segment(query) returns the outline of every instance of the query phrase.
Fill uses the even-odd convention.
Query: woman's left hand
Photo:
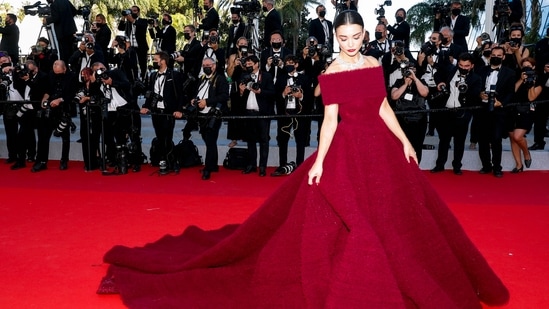
[[[404,144],[404,151],[405,157],[408,162],[410,162],[410,157],[412,157],[415,162],[415,163],[419,165],[416,153],[412,145],[408,142]]]

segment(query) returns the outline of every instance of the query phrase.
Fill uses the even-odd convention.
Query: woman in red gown
[[[341,50],[339,57],[320,78],[323,99],[327,106],[318,151],[302,164],[262,206],[240,225],[227,226],[216,231],[204,231],[190,226],[182,235],[166,237],[140,248],[114,246],[103,259],[111,265],[97,293],[120,293],[124,303],[131,308],[421,308],[481,308],[480,301],[490,305],[503,305],[509,300],[508,291],[467,236],[455,218],[418,168],[415,155],[386,100],[383,73],[375,59],[362,56],[359,51],[364,33],[362,18],[356,11],[344,11],[335,19],[334,27]]]

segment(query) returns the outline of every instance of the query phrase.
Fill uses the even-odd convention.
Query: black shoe
[[[453,171],[454,174],[457,175],[461,175],[463,174],[461,169],[459,168],[454,168]]]
[[[47,168],[47,166],[45,162],[36,162],[31,169],[31,172],[35,173],[40,171],[48,169]]]
[[[527,149],[532,150],[543,150],[545,145],[544,143],[543,145],[541,144],[535,143]]]
[[[16,170],[26,167],[26,164],[23,162],[17,162],[11,166],[10,169],[12,170]]]
[[[67,160],[61,160],[60,162],[59,169],[62,170],[67,170],[68,166],[68,164]]]
[[[532,158],[530,156],[530,159],[525,159],[524,161],[526,168],[530,168],[532,162]]]
[[[257,170],[257,168],[253,166],[249,165],[251,166],[247,166],[242,172],[242,174],[249,174],[253,172],[256,172]]]
[[[429,171],[432,173],[436,173],[444,171],[444,168],[443,167],[435,166],[434,168]]]
[[[15,163],[17,160],[14,158],[9,158],[7,159],[6,159],[5,163],[8,164]]]
[[[36,157],[32,156],[33,157],[29,156],[26,161],[30,163],[33,162],[35,162],[35,158]]]
[[[202,173],[202,180],[206,180],[210,179],[210,171],[204,170]]]
[[[513,168],[513,170],[509,173],[516,173],[514,174],[518,173],[523,172],[523,168],[525,167],[521,166],[520,168],[515,168],[517,167]]]
[[[478,172],[481,174],[488,174],[492,172],[492,169],[484,168],[483,168]]]
[[[259,170],[259,176],[261,177],[265,177],[266,175],[266,167],[260,167]]]
[[[499,178],[503,177],[503,173],[500,169],[500,171],[494,171],[493,173],[495,177]]]
[[[132,171],[135,172],[139,172],[141,169],[141,165],[139,164],[135,164],[133,167]]]

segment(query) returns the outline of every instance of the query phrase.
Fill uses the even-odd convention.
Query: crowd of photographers
[[[148,160],[163,174],[179,171],[183,164],[173,138],[176,119],[186,119],[182,143],[188,143],[196,130],[207,145],[201,179],[208,180],[218,169],[218,138],[223,115],[251,117],[228,120],[227,137],[231,148],[241,142],[246,142],[247,154],[241,163],[244,174],[256,173],[266,176],[272,115],[283,116],[276,119],[280,166],[271,175],[288,175],[303,162],[311,134],[311,119],[297,116],[323,112],[321,97],[315,95],[318,77],[332,60],[333,32],[332,23],[326,19],[326,9],[322,4],[316,7],[317,17],[310,22],[306,46],[295,55],[286,47],[280,16],[271,0],[237,2],[238,6],[231,9],[231,22],[227,42],[220,41],[219,17],[212,0],[205,0],[203,8],[195,7],[201,21],[183,27],[184,43],[182,50],[176,48],[177,29],[172,26],[172,17],[166,13],[157,19],[142,18],[139,7],[135,6],[121,12],[118,30],[121,34],[113,37],[103,15],[97,15],[89,31],[78,34],[72,42],[70,56],[60,57],[67,51],[51,48],[49,39],[41,36],[24,62],[19,63],[12,45],[18,41],[19,29],[5,30],[16,26],[17,17],[9,13],[5,27],[0,27],[2,35],[0,59],[0,92],[2,101],[15,101],[2,106],[8,153],[7,161],[14,170],[24,168],[30,161],[32,173],[47,169],[51,135],[62,138],[62,152],[59,169],[68,169],[70,130],[76,130],[71,118],[80,116],[80,139],[86,171],[101,169],[104,173],[121,174],[139,171],[146,160],[141,148],[141,115],[151,115],[155,134]],[[410,26],[406,21],[406,9],[398,9],[391,25],[380,7],[373,40],[366,36],[361,52],[379,59],[385,73],[388,96],[402,126],[415,149],[420,161],[426,134],[439,133],[438,158],[431,172],[443,172],[452,138],[454,155],[453,172],[461,176],[461,163],[470,127],[471,148],[477,147],[483,168],[480,172],[502,177],[501,154],[503,137],[510,137],[512,152],[516,162],[513,173],[520,172],[532,162],[529,150],[543,149],[549,105],[527,102],[549,99],[549,45],[546,37],[536,45],[535,60],[523,44],[524,30],[520,23],[509,23],[501,36],[492,40],[484,34],[477,39],[478,47],[470,53],[465,39],[469,34],[470,20],[462,14],[462,3],[454,1],[449,5],[433,5],[434,30],[415,58],[410,51]],[[266,13],[263,42],[257,47],[250,32],[251,20],[262,10]],[[494,10],[494,21],[511,21],[522,9],[498,1]],[[51,0],[51,10],[56,6],[72,12],[70,19],[78,12],[67,0]],[[288,159],[288,143],[291,136],[296,138],[296,160]],[[534,124],[535,144],[528,148],[524,135]],[[357,0],[334,4],[356,10]],[[45,25],[53,24],[53,11],[44,19]],[[149,50],[147,35],[152,39],[155,53]],[[145,104],[138,106],[139,96],[145,97]],[[427,109],[439,110],[428,114]]]

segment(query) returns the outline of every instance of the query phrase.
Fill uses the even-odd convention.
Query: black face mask
[[[396,20],[398,24],[399,23],[403,21],[405,19],[401,16],[396,16]]]
[[[326,14],[326,12],[327,11],[323,10],[318,13],[319,17],[324,18]]]
[[[443,37],[442,38],[441,42],[443,46],[444,45],[448,44],[448,42],[449,42],[447,38]]]
[[[191,36],[190,33],[184,33],[184,37],[186,40],[190,40]]]
[[[153,69],[157,70],[161,67],[160,66],[158,62],[154,62],[152,63]]]
[[[263,12],[267,12],[268,11],[267,7],[263,6],[262,9]]]
[[[133,19],[137,19],[138,18],[138,14],[136,13],[132,13],[131,15]]]
[[[247,74],[248,73],[252,73],[253,71],[253,66],[247,66],[246,69]]]
[[[92,29],[90,30],[94,33],[97,33],[99,29]]]
[[[490,65],[494,66],[498,66],[502,64],[503,59],[498,57],[491,57],[490,60]]]
[[[162,20],[162,25],[169,25],[170,23],[170,21],[164,20]]]
[[[488,58],[488,56],[489,58],[491,54],[491,50],[484,50],[483,52],[483,56]]]
[[[287,65],[283,68],[285,69],[287,73],[291,73],[295,70],[295,66],[293,65]]]
[[[282,43],[280,42],[273,42],[275,43],[271,43],[271,45],[274,49],[278,49],[281,48]]]
[[[375,35],[374,33],[376,40],[380,40],[382,37],[382,32],[375,32]]]
[[[461,11],[461,9],[452,9],[452,15],[456,16],[460,15]]]
[[[206,5],[204,5],[203,8],[206,12],[207,11],[209,10],[209,7]]]
[[[210,76],[213,72],[212,68],[210,67],[203,67],[203,71],[206,76]]]
[[[460,75],[467,75],[469,72],[469,70],[460,68],[458,66],[458,68]]]
[[[239,20],[236,19],[231,21],[233,22],[231,23],[235,24],[235,25],[239,23]]]

